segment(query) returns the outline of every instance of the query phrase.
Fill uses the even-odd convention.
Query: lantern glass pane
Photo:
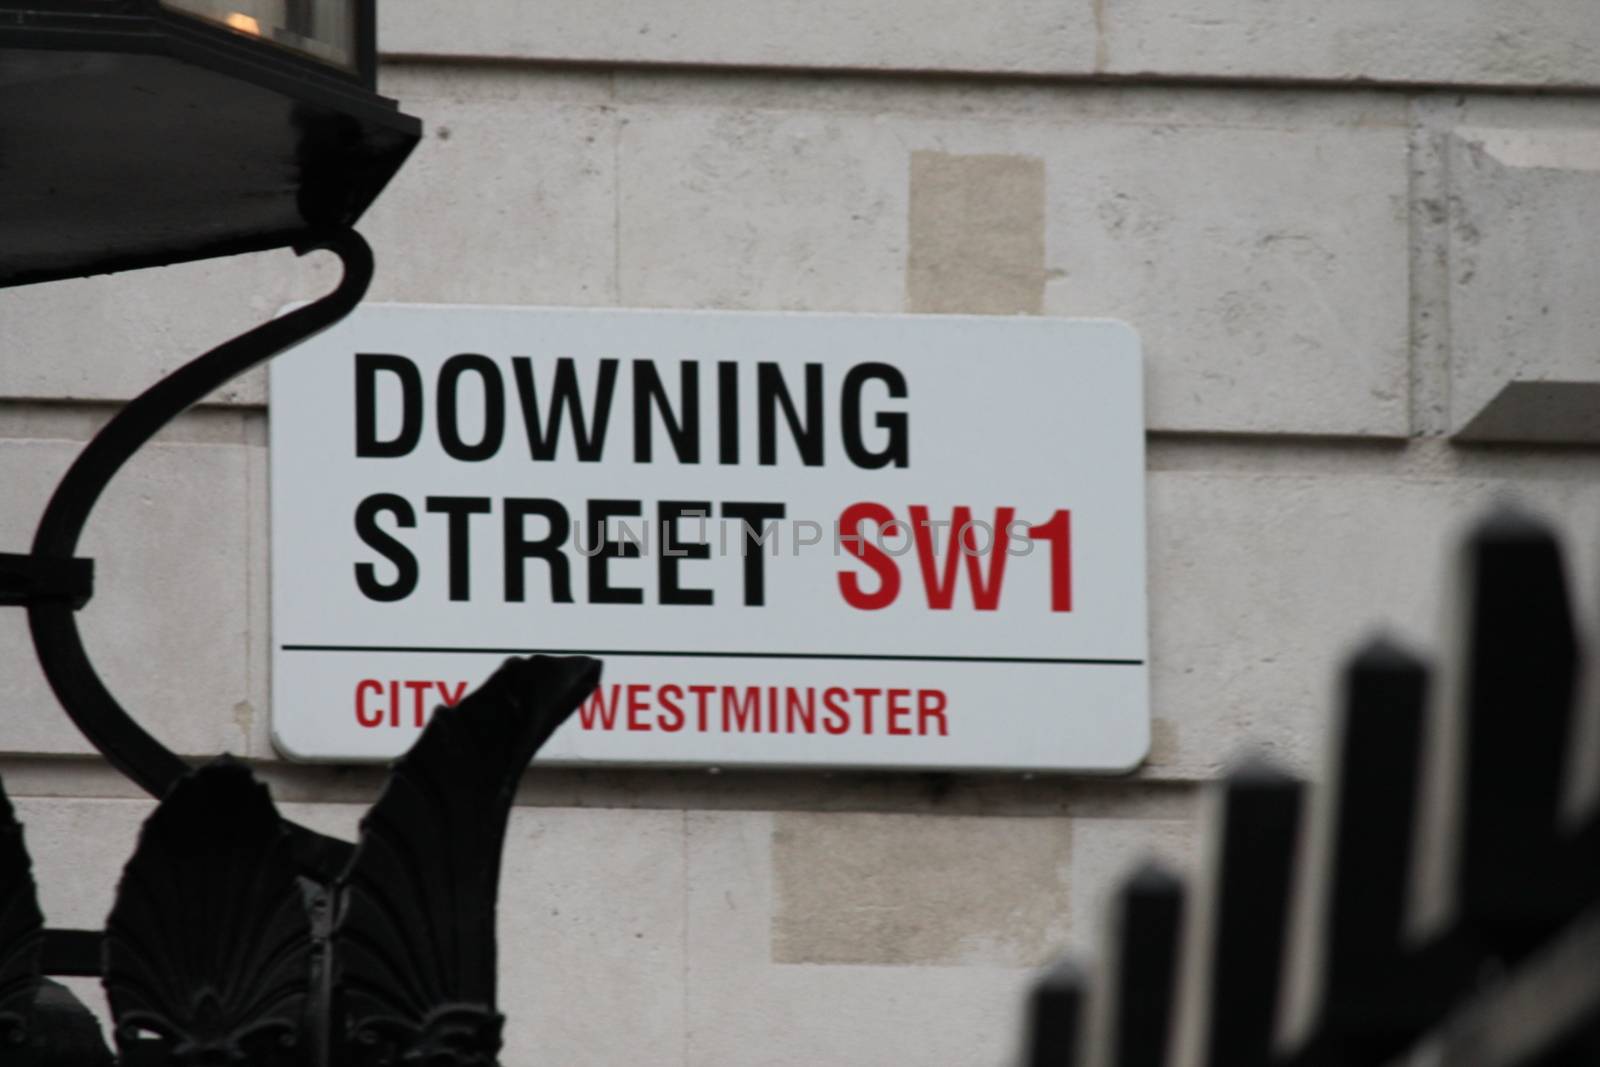
[[[299,53],[313,59],[353,71],[356,64],[356,0],[161,0],[165,7],[230,29],[244,36],[254,37]]]

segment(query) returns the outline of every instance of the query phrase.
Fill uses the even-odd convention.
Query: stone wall
[[[427,122],[425,142],[361,227],[377,249],[376,301],[1115,316],[1133,324],[1146,343],[1154,749],[1140,772],[1119,780],[557,769],[530,773],[511,826],[501,915],[511,1065],[966,1065],[1004,1062],[1030,968],[1064,946],[1093,946],[1100,896],[1117,872],[1148,851],[1191,864],[1197,787],[1244,744],[1307,772],[1316,768],[1336,663],[1355,639],[1380,623],[1435,646],[1449,546],[1462,521],[1508,490],[1566,525],[1583,594],[1598,588],[1600,512],[1600,24],[1589,0],[1542,3],[1255,0],[707,0],[697,3],[387,0],[381,88]],[[112,484],[82,547],[99,562],[99,593],[82,618],[111,690],[179,752],[247,754],[298,819],[348,833],[378,784],[377,770],[285,765],[268,743],[266,441],[272,415],[259,373],[185,416]],[[53,481],[114,406],[199,351],[332,284],[333,261],[273,254],[0,292],[0,547],[23,550]],[[0,614],[0,770],[27,820],[51,923],[99,926],[147,800],[99,761],[58,710],[33,661],[20,612]]]

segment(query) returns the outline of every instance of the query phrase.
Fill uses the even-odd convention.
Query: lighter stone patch
[[[1600,132],[1580,129],[1554,130],[1491,128],[1462,128],[1456,132],[1462,139],[1480,146],[1488,154],[1507,167],[1587,171],[1600,171]]]
[[[1066,940],[1070,827],[1066,819],[956,817],[796,812],[775,815],[772,842],[773,883],[772,956],[776,963],[974,966],[1034,966],[1048,958]]]
[[[933,151],[914,151],[911,156],[908,236],[907,304],[914,312],[998,314],[1037,314],[1042,311],[1045,283],[1045,165],[1041,158],[1016,155],[956,155]]]

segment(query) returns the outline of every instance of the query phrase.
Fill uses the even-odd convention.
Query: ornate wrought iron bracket
[[[83,530],[104,489],[129,458],[175,417],[233,378],[340,321],[360,302],[371,281],[374,257],[361,235],[348,229],[320,234],[294,247],[299,255],[322,249],[336,253],[345,267],[340,283],[331,293],[220,345],[168,376],[120,410],[82,451],[58,485],[43,514],[29,555],[0,555],[0,589],[12,595],[2,602],[26,605],[38,660],[61,705],[86,737],[123,773],[157,798],[163,797],[190,767],[140,726],[108,690],[88,658],[74,614],[92,592],[92,562],[74,557]],[[296,850],[307,873],[330,882],[350,859],[350,845],[295,826]]]
[[[122,1066],[371,1067],[423,1063],[438,1067],[490,1067],[497,1062],[503,1019],[495,1005],[495,917],[500,852],[517,782],[534,754],[599,682],[599,663],[582,657],[511,659],[487,683],[429,724],[363,822],[358,846],[285,821],[245,766],[224,756],[195,770],[140,726],[107,689],[89,661],[74,614],[93,594],[93,562],[75,556],[80,535],[99,496],[127,459],[176,416],[228,380],[343,319],[362,299],[373,273],[372,253],[360,236],[348,228],[307,239],[295,251],[332,250],[345,270],[334,292],[208,351],[131,402],[85,447],[49,500],[29,555],[0,554],[0,604],[25,607],[38,659],[58,699],[80,730],[119,771],[162,800],[127,867],[106,932],[44,929],[20,826],[0,790],[0,1062],[23,1067],[99,1067],[114,1062],[91,1015],[44,974],[99,975],[106,984]]]

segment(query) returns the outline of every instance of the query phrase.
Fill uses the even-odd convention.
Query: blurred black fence
[[[1390,640],[1372,640],[1347,664],[1325,779],[1317,788],[1259,761],[1241,764],[1214,786],[1206,864],[1188,884],[1156,863],[1139,868],[1115,892],[1099,969],[1064,962],[1041,976],[1031,995],[1022,1057],[1025,1067],[1356,1067],[1409,1064],[1457,1067],[1561,1067],[1600,1064],[1600,813],[1580,801],[1595,757],[1585,744],[1578,695],[1580,647],[1560,546],[1548,526],[1507,510],[1482,522],[1467,539],[1452,618],[1461,626],[1453,657],[1437,672]]]

